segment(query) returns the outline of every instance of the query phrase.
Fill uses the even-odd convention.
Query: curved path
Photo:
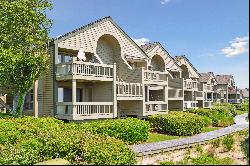
[[[221,137],[222,136],[235,132],[248,128],[249,128],[249,124],[246,120],[245,118],[247,117],[248,113],[243,114],[235,116],[234,120],[235,124],[231,126],[216,130],[209,132],[203,133],[193,136],[185,138],[163,141],[153,143],[149,143],[136,145],[131,145],[132,150],[139,156],[144,155],[158,153],[165,151],[173,150],[191,146],[198,143],[202,144],[206,141]]]

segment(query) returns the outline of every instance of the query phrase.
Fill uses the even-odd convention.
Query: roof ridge
[[[60,37],[52,38],[52,41],[61,39],[62,38],[68,36],[68,35],[76,32],[81,30],[85,28],[93,25],[97,23],[101,22],[105,20],[113,20],[111,16],[108,16],[104,17],[89,23],[78,28],[74,29],[74,30],[59,36]]]

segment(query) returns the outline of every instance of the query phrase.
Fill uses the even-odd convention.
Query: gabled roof
[[[178,61],[179,63],[180,59],[185,59],[189,64],[192,68],[197,74],[199,77],[201,76],[199,72],[197,70],[188,59],[185,55],[180,55],[182,56],[175,56],[175,58],[174,58],[177,63]]]
[[[156,46],[159,46],[168,56],[179,69],[181,72],[182,70],[178,64],[177,64],[175,60],[169,53],[161,44],[160,42],[152,42],[154,43],[150,43],[143,45],[140,46],[144,51],[145,52],[147,53],[154,49]]]
[[[58,37],[51,39],[50,43],[51,42],[57,41],[59,42],[63,40],[67,39],[82,32],[100,24],[106,21],[108,21],[112,22],[113,25],[122,32],[124,36],[125,35],[133,45],[139,49],[146,57],[147,58],[149,58],[147,54],[143,51],[143,49],[136,44],[132,38],[123,31],[113,20],[110,16],[109,16],[102,18],[90,23],[74,30],[63,35],[61,35]]]
[[[215,77],[218,84],[230,84],[230,80],[234,78],[233,77],[232,75],[216,75],[216,77]]]
[[[209,81],[209,79],[214,78],[216,82],[217,82],[213,73],[214,72],[208,72],[206,73],[199,73],[200,75],[200,79],[199,77],[200,82],[205,82],[205,83]]]

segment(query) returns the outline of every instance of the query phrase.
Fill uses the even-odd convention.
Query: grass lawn
[[[162,134],[156,133],[149,133],[149,137],[147,141],[147,143],[156,142],[162,141],[175,139],[187,137],[188,136],[174,136]]]
[[[150,132],[152,133],[149,133],[149,137],[146,143],[149,143],[162,141],[175,139],[188,137],[190,136],[175,136],[163,134],[155,133]],[[207,132],[208,132],[222,128],[220,127],[205,127],[202,129],[202,133]]]
[[[207,132],[208,132],[220,129],[221,128],[223,127],[205,127],[203,128],[202,129],[202,133]]]

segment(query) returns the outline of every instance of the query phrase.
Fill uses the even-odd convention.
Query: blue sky
[[[53,10],[48,12],[48,17],[53,19],[53,25],[51,31],[51,37],[55,37],[61,35],[105,16],[111,16],[113,19],[127,34],[138,42],[153,42],[158,40],[172,56],[185,54],[199,72],[205,72],[212,71],[216,74],[233,74],[237,84],[240,88],[244,88],[249,87],[249,8],[249,0],[52,0],[54,6]]]

